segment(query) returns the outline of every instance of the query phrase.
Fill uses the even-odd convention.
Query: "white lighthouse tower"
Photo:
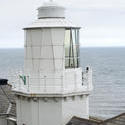
[[[56,3],[52,1],[45,3],[40,7],[38,9],[38,19],[32,24],[24,29],[25,33],[25,47],[24,70],[24,74],[21,74],[20,77],[19,82],[13,90],[16,96],[17,114],[17,125],[64,125],[74,116],[85,118],[89,118],[89,95],[92,88],[92,72],[90,67],[85,68],[85,71],[83,72],[80,66],[79,43],[79,31],[80,27],[74,25],[65,18],[65,8],[56,4]]]

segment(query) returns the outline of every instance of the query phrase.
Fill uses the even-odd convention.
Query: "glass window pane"
[[[66,30],[65,33],[65,56],[68,57],[69,57],[69,53],[70,45],[70,30]]]
[[[76,48],[77,53],[77,57],[80,57],[80,54],[79,45],[77,45]]]
[[[74,63],[74,59],[72,58],[70,58],[70,67],[73,68],[75,67]]]
[[[77,46],[75,44],[73,47],[74,53],[74,57],[77,57]]]
[[[65,58],[65,67],[68,68],[69,66],[69,58]]]
[[[79,30],[77,29],[68,29],[67,31],[66,29],[65,36],[65,59],[66,57],[65,62],[65,67],[68,68],[75,68],[79,67]]]
[[[72,36],[72,39],[73,45],[76,45],[76,40],[75,29],[70,30],[72,31],[72,35],[71,33]]]
[[[74,59],[73,58],[69,58],[69,66],[70,68],[74,68],[75,64],[74,66]]]
[[[79,42],[79,30],[77,28],[75,31],[75,38],[76,38],[75,42],[78,46]]]
[[[74,58],[75,66],[76,68],[77,66],[77,61],[78,63],[77,58],[77,57]]]
[[[78,56],[77,61],[77,67],[81,66],[80,65],[80,58]]]

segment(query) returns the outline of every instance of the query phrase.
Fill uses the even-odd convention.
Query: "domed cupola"
[[[45,3],[40,7],[38,9],[38,19],[49,18],[65,18],[65,8],[61,6],[60,7],[57,3],[53,2],[49,1],[51,2],[47,2]]]

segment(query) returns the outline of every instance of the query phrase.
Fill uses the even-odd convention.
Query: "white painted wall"
[[[17,111],[17,115],[18,113],[17,120],[18,118],[17,124],[20,125],[24,124],[29,125],[61,125],[62,115],[62,108],[61,101],[57,102],[55,102],[51,99],[50,99],[46,102],[41,99],[40,99],[36,101],[31,100],[28,102],[27,100],[19,99],[18,101],[17,99],[18,106],[21,105],[20,107],[16,107],[20,109],[18,110]]]
[[[63,121],[63,125],[67,125],[65,124],[68,123],[71,119],[72,117],[76,116],[80,118],[84,118],[88,119],[89,117],[89,97],[85,95],[83,97],[77,96],[70,98],[67,99],[67,101],[63,100],[62,103],[62,112],[63,116],[62,114],[63,118],[62,116]]]
[[[15,122],[8,120],[7,121],[7,116],[1,116],[0,119],[0,125],[15,125]]]
[[[7,122],[6,117],[0,117],[0,125],[7,125]]]
[[[56,98],[56,100],[53,98],[46,98],[46,100],[42,98],[36,99],[34,102],[33,98],[29,100],[28,100],[25,98],[23,98],[17,99],[17,103],[18,107],[17,114],[18,114],[17,116],[18,122],[17,120],[18,125],[26,124],[27,125],[64,125],[74,116],[75,116],[83,118],[87,118],[89,117],[88,106],[88,96],[82,96],[84,97],[78,96],[74,96],[76,97],[58,98]]]
[[[37,75],[41,74],[45,75],[45,73],[52,72],[62,71],[64,68],[64,37],[65,29],[63,28],[45,28],[43,29],[34,29],[28,30],[26,31],[25,52],[25,65],[24,70],[25,68],[25,73],[26,75],[30,75],[32,77],[33,75]]]
[[[26,100],[19,98],[21,99],[16,99],[17,109],[17,125],[23,125],[25,123],[27,125],[32,125],[32,118],[31,120],[32,116],[32,114],[35,112],[32,112],[31,108],[32,110],[32,103],[28,102],[30,101],[24,101]]]

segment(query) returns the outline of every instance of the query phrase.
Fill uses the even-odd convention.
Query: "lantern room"
[[[65,50],[65,68],[79,68],[80,63],[79,50],[79,28],[68,28],[70,29],[65,29],[65,44],[64,42]]]

